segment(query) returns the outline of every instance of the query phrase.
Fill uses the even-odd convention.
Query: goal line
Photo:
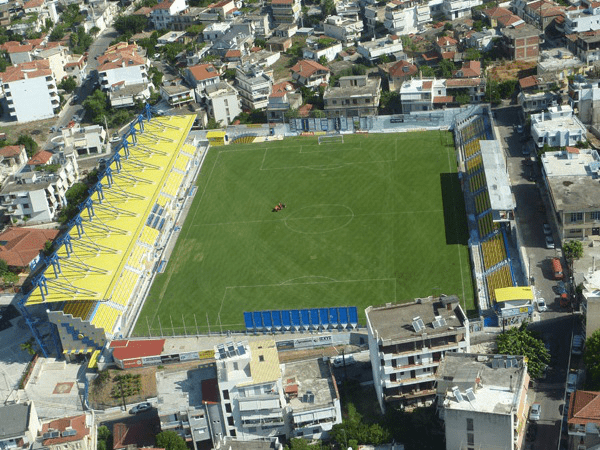
[[[334,134],[330,135],[324,135],[318,136],[318,141],[319,145],[323,144],[334,143],[344,143],[343,135],[341,134]]]

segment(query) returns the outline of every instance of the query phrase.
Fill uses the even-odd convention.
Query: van
[[[347,365],[351,365],[355,363],[354,356],[350,354],[348,355],[341,356],[337,356],[331,359],[333,367],[340,367],[344,366],[344,358],[345,360],[345,364]]]
[[[562,280],[563,278],[563,271],[560,259],[555,257],[551,259],[552,268],[554,279],[558,280]]]

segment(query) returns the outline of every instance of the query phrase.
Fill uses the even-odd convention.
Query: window
[[[472,418],[468,418],[466,419],[467,425],[467,431],[473,431],[474,429],[474,425],[473,420]]]
[[[226,411],[227,413],[231,413],[232,412],[232,408],[230,403],[226,403],[225,406]]]
[[[265,355],[259,355],[259,360],[260,362],[264,362],[265,361],[264,356]]]
[[[233,370],[237,370],[235,371],[239,370],[239,366],[238,362],[233,362]]]
[[[366,100],[365,98],[365,103],[370,103],[371,101],[371,99],[367,98]]]
[[[472,433],[467,433],[467,444],[471,446],[474,445],[474,434]]]
[[[583,219],[583,213],[581,212],[577,212],[575,213],[571,213],[570,217],[570,221],[572,222],[576,222],[584,220]]]
[[[590,215],[592,220],[600,220],[600,211],[594,211],[590,213]]]
[[[23,206],[23,208],[28,209],[26,208],[30,208],[30,205],[28,203],[24,203]]]
[[[223,399],[228,400],[230,399],[229,392],[228,390],[224,390],[222,391],[223,395]]]
[[[229,416],[228,419],[228,423],[230,426],[234,426],[234,418],[231,416]]]
[[[357,104],[358,103],[357,99],[353,99],[353,104]]]

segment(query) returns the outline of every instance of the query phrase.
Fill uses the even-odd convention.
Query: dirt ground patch
[[[120,398],[112,398],[111,392],[118,384],[114,377],[127,374],[136,375],[141,375],[141,389],[139,394],[129,396],[125,397],[125,402],[128,404],[141,402],[149,398],[156,397],[157,393],[156,380],[156,368],[144,368],[142,369],[133,369],[125,371],[121,370],[108,370],[109,375],[103,383],[92,382],[90,386],[89,397],[90,406],[95,409],[102,409],[122,405],[124,401]]]
[[[500,82],[512,79],[518,79],[533,75],[536,73],[537,62],[517,61],[512,61],[505,64],[498,66],[489,69],[490,79]]]
[[[0,133],[5,133],[7,137],[7,142],[14,143],[20,135],[26,135],[30,136],[42,147],[50,135],[49,130],[57,121],[56,117],[44,120],[20,124],[0,125]]]

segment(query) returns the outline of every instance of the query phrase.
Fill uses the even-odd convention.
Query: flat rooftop
[[[447,334],[456,328],[463,327],[463,318],[456,315],[457,311],[462,312],[458,303],[459,299],[455,296],[416,299],[413,303],[392,304],[381,307],[368,307],[365,311],[368,323],[371,327],[375,336],[384,341],[392,341],[396,342],[411,341],[422,336],[424,331],[429,336]],[[418,333],[412,324],[417,315],[423,321],[424,329]],[[436,319],[436,316],[440,316],[445,320],[445,324],[434,328],[433,323]],[[452,304],[451,310],[447,310],[447,304]]]
[[[504,155],[498,140],[481,140],[480,145],[484,168],[491,205],[492,210],[512,210],[516,207],[512,194],[510,180],[508,176]]]
[[[250,366],[252,381],[244,384],[259,384],[278,380],[281,375],[281,370],[279,364],[279,359],[275,341],[270,339],[259,341],[251,341],[248,343],[251,355]]]
[[[289,402],[294,412],[301,411],[305,409],[315,409],[321,406],[333,406],[334,399],[338,398],[338,393],[328,364],[321,358],[317,359],[288,363],[285,364],[283,375],[283,383],[284,391],[291,397]],[[305,396],[308,392],[314,394],[314,400],[309,402]]]
[[[572,149],[571,152],[565,151],[561,151],[545,152],[542,156],[542,164],[547,177],[578,176],[576,177],[587,176],[593,176],[589,166],[595,162],[600,163],[600,157],[595,150]]]
[[[554,134],[557,130],[561,130],[565,131],[576,129],[582,129],[585,137],[586,130],[584,126],[576,118],[573,114],[572,116],[565,116],[546,119],[545,120],[533,123],[533,127],[537,130],[539,136],[545,133],[549,133]]]
[[[446,394],[444,404],[446,409],[474,411],[497,414],[509,414],[518,408],[519,390],[522,386],[526,370],[522,356],[514,356],[481,354],[447,353],[437,369],[436,377],[438,382],[437,389],[438,394]],[[469,401],[465,392],[468,387],[473,390],[474,397]],[[461,391],[459,399],[452,391],[455,386]]]

